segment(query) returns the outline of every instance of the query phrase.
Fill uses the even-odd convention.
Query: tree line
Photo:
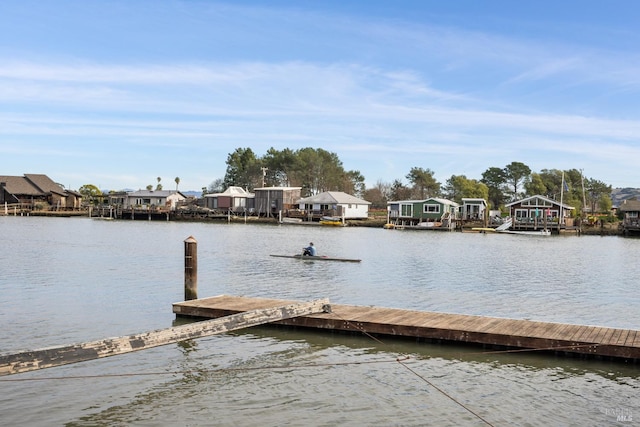
[[[259,157],[249,148],[238,148],[233,152],[229,154],[226,161],[227,166],[224,178],[215,180],[207,187],[203,188],[203,193],[214,193],[221,192],[230,186],[239,186],[249,191],[261,187],[283,186],[302,187],[302,195],[312,195],[327,191],[341,191],[355,195],[364,194],[365,190],[364,178],[359,171],[346,171],[337,155],[322,149],[304,148],[295,151],[290,149],[278,150],[270,148],[264,156]]]
[[[478,180],[462,175],[453,175],[443,183],[436,181],[434,170],[413,166],[405,177],[406,183],[401,179],[385,182],[379,180],[373,188],[365,188],[365,179],[358,170],[345,170],[337,154],[321,149],[310,148],[277,150],[271,147],[264,156],[258,156],[249,148],[238,148],[229,154],[226,161],[227,168],[224,178],[214,180],[209,186],[202,189],[204,194],[221,192],[230,186],[238,186],[250,191],[260,187],[281,186],[301,187],[303,198],[326,191],[340,191],[357,196],[371,202],[373,208],[386,208],[387,202],[397,200],[421,200],[432,197],[442,197],[462,204],[462,198],[482,198],[487,200],[491,209],[498,209],[506,203],[528,196],[540,195],[559,201],[576,208],[577,213],[586,208],[592,212],[609,212],[612,206],[611,193],[612,187],[596,179],[584,177],[579,169],[561,170],[548,168],[534,173],[526,164],[515,161],[503,167],[489,167]]]

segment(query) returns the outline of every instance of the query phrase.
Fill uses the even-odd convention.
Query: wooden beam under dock
[[[385,335],[504,348],[554,352],[558,354],[568,354],[626,360],[636,363],[640,360],[640,331],[634,330],[523,320],[408,310],[367,306],[340,305],[332,304],[330,313],[306,315],[274,323],[281,325],[347,332],[364,332],[375,335]],[[222,295],[215,297],[175,303],[172,309],[176,315],[199,318],[214,318],[248,310],[270,307],[293,302],[283,300]]]

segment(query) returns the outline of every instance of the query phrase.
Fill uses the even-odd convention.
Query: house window
[[[438,204],[425,204],[424,207],[424,213],[431,213],[436,214],[440,213],[440,205]]]
[[[515,212],[515,217],[518,218],[527,218],[528,216],[528,210],[524,209],[516,209]]]
[[[412,217],[413,215],[413,205],[411,204],[401,204],[400,207],[401,216],[406,217]]]

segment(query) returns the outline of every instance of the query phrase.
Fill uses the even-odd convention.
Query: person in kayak
[[[317,254],[316,248],[314,246],[313,242],[310,242],[308,247],[304,248],[303,249],[303,256],[316,256]]]

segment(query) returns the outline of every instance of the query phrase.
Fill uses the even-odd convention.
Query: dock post
[[[190,236],[184,241],[185,245],[185,271],[184,275],[185,277],[184,282],[185,300],[190,300],[197,299],[197,240],[192,236]]]

